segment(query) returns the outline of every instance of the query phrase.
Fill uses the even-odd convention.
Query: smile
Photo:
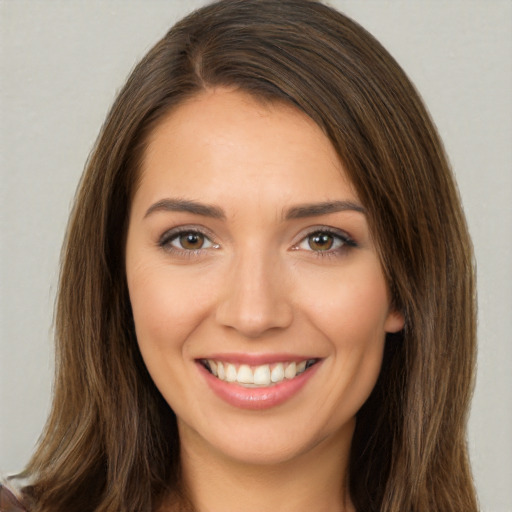
[[[229,405],[238,408],[252,410],[258,410],[269,409],[280,405],[290,400],[299,393],[304,386],[312,379],[322,365],[323,359],[315,358],[297,359],[276,354],[269,356],[247,356],[231,355],[197,359],[196,363],[200,373],[211,391]]]
[[[319,361],[316,359],[308,359],[300,361],[280,362],[272,364],[264,364],[256,366],[251,366],[247,364],[235,364],[223,361],[208,359],[201,359],[201,363],[207,371],[220,380],[229,383],[235,383],[244,387],[251,388],[259,388],[272,386],[280,383],[286,380],[291,380],[303,373]]]

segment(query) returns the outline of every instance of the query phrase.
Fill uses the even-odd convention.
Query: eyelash
[[[210,249],[218,249],[219,245],[214,242],[210,234],[196,227],[187,228],[186,226],[180,226],[164,233],[160,238],[157,245],[169,253],[174,253],[181,256],[192,257],[200,254],[204,251]],[[358,247],[358,244],[349,235],[342,231],[327,227],[317,227],[304,235],[298,243],[294,245],[291,249],[295,251],[301,250],[301,245],[305,243],[310,247],[305,251],[313,253],[317,257],[335,257],[346,251],[350,248]],[[196,249],[187,249],[183,247],[173,247],[172,242],[177,240],[181,237],[188,235],[203,237],[210,245]],[[339,244],[334,248],[329,247],[327,250],[313,250],[308,240],[315,236],[326,235],[334,239],[333,244]]]
[[[196,227],[187,228],[186,226],[180,226],[164,233],[160,238],[157,245],[169,253],[174,253],[181,256],[191,257],[198,255],[204,251],[212,248],[217,249],[219,246],[212,240],[212,236],[208,233]],[[211,244],[207,247],[201,247],[197,249],[187,249],[183,247],[174,247],[172,244],[173,241],[178,240],[180,237],[190,235],[204,237],[204,240]]]
[[[359,247],[355,240],[346,233],[342,231],[324,226],[315,228],[307,233],[291,250],[301,250],[301,244],[308,244],[309,246],[308,252],[312,252],[317,257],[323,258],[328,257],[337,257],[351,248]],[[333,245],[337,241],[339,245],[334,248],[329,248],[325,250],[316,250],[312,249],[309,240],[316,235],[327,235],[334,239]]]

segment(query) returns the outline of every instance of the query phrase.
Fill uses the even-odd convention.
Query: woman
[[[320,3],[301,0],[242,0],[213,3],[179,22],[139,63],[112,107],[82,180],[66,240],[57,312],[57,353],[59,361],[53,408],[39,447],[23,476],[30,482],[22,492],[28,510],[253,510],[468,511],[477,509],[465,447],[465,425],[472,384],[475,349],[474,289],[470,242],[453,179],[433,124],[407,77],[386,51],[358,25]]]

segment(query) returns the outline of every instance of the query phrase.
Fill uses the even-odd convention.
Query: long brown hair
[[[359,512],[477,511],[477,506],[467,455],[465,432],[475,361],[475,295],[471,245],[457,190],[440,139],[417,92],[397,63],[378,42],[359,25],[333,9],[312,0],[223,0],[196,11],[174,26],[134,69],[107,117],[80,184],[65,243],[56,316],[57,368],[53,407],[38,448],[24,473],[32,482],[24,490],[31,511],[153,511],[170,492],[180,500],[179,442],[174,414],[149,378],[137,347],[124,272],[124,242],[128,212],[148,134],[172,108],[202,90],[224,85],[237,87],[261,99],[290,102],[311,117],[330,138],[366,210],[395,307],[403,312],[406,322],[403,332],[388,336],[381,374],[373,393],[358,414],[349,467],[351,497]]]

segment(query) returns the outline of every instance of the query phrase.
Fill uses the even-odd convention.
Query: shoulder
[[[0,482],[0,512],[29,512],[21,504],[15,496],[13,492]]]

